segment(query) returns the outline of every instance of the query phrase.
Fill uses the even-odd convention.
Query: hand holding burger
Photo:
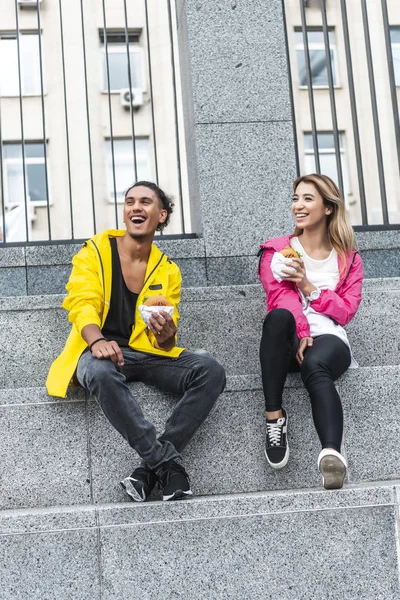
[[[155,295],[147,298],[144,302],[145,311],[147,314],[150,307],[152,309],[151,313],[145,320],[148,325],[149,330],[153,333],[156,338],[156,346],[167,351],[173,348],[175,344],[175,337],[177,329],[172,318],[173,308],[165,297],[161,295]],[[142,317],[144,318],[144,314],[141,310]],[[164,306],[166,310],[162,310]]]
[[[290,281],[296,284],[299,289],[307,296],[312,290],[316,289],[307,279],[305,267],[300,253],[292,248],[288,246],[279,252],[286,258],[291,259],[291,265],[281,269],[284,277],[285,281]]]

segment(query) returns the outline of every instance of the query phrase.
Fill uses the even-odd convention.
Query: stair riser
[[[185,597],[200,600],[250,599],[255,600],[277,597],[287,600],[295,598],[343,598],[347,600],[384,598],[388,600],[397,600],[399,593],[396,514],[398,509],[395,487],[383,486],[338,492],[315,492],[237,496],[175,503],[154,503],[123,507],[102,507],[98,510],[79,508],[73,512],[65,508],[46,512],[1,514],[0,576],[2,583],[2,599],[13,600],[17,597],[38,600],[54,598],[89,600],[110,600],[127,596],[126,590],[135,590],[135,598],[163,598],[167,589],[169,597]]]
[[[181,321],[179,331],[179,345],[191,348],[205,348],[224,365],[228,374],[238,375],[259,372],[258,356],[262,325],[265,314],[264,298],[261,292],[229,300],[226,294],[214,301],[207,297],[203,300],[183,302],[181,308]],[[60,308],[5,310],[0,311],[0,344],[4,356],[9,357],[0,367],[0,388],[42,386],[46,378],[49,366],[61,350],[70,329],[66,313]],[[365,294],[360,310],[347,328],[354,355],[360,365],[384,365],[399,364],[400,332],[398,310],[400,303],[400,291],[387,293],[376,291]]]
[[[129,474],[138,461],[136,455],[102,415],[96,402],[51,403],[0,406],[2,438],[2,485],[0,489],[0,508],[25,507],[96,502],[124,502],[126,498],[118,479]],[[285,392],[284,402],[289,415],[290,460],[288,466],[279,472],[272,471],[267,465],[264,456],[264,440],[263,395],[261,390],[229,391],[221,395],[214,410],[184,452],[184,461],[192,478],[194,494],[223,494],[241,492],[310,487],[321,488],[321,479],[316,462],[320,447],[313,425],[308,397],[303,388],[289,387]],[[349,463],[349,483],[400,478],[398,455],[399,426],[392,418],[393,407],[399,402],[400,368],[353,372],[339,383],[345,414],[345,450]],[[161,430],[177,399],[156,393],[142,397],[143,388],[139,388],[140,401],[146,416]]]

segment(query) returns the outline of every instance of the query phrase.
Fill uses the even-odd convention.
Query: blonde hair
[[[332,209],[332,212],[328,215],[327,222],[328,235],[330,243],[340,256],[344,265],[345,263],[345,254],[353,250],[357,250],[357,245],[354,232],[349,220],[346,210],[344,198],[336,184],[327,175],[313,174],[297,177],[293,184],[294,194],[299,184],[303,182],[313,184],[322,197],[324,205]],[[296,226],[294,233],[297,236],[302,234],[303,230]]]

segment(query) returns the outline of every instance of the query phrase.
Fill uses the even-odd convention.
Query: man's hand
[[[99,359],[108,359],[119,366],[124,366],[124,360],[123,355],[119,346],[117,342],[113,341],[109,341],[102,339],[104,340],[100,340],[93,345],[91,352],[93,356]]]
[[[161,311],[160,313],[152,312],[149,322],[149,330],[155,335],[157,346],[166,351],[171,350],[175,345],[175,337],[177,329],[173,320],[167,312]]]
[[[296,355],[296,359],[300,367],[304,359],[304,354],[307,349],[313,345],[313,338],[309,337],[305,337],[301,339],[300,338],[298,349]]]

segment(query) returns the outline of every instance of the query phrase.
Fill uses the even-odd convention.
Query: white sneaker
[[[318,459],[318,467],[323,477],[323,486],[327,489],[338,489],[342,488],[347,469],[347,463],[344,457],[338,452],[333,449],[323,449],[320,453]]]

